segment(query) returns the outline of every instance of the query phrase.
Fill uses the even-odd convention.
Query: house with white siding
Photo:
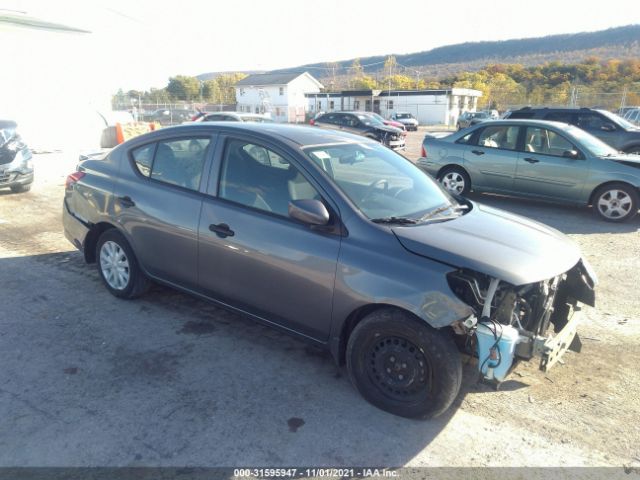
[[[308,103],[305,95],[320,92],[323,86],[320,82],[307,72],[297,73],[270,73],[250,75],[235,84],[237,110],[243,112],[265,114],[277,122],[304,123]]]
[[[310,116],[322,111],[372,111],[388,118],[395,113],[404,112],[411,113],[423,125],[432,125],[439,124],[451,126],[455,126],[460,115],[466,111],[476,111],[478,100],[482,95],[480,91],[471,89],[459,88],[450,89],[396,90],[351,90],[330,93],[320,92],[307,94],[307,109]]]

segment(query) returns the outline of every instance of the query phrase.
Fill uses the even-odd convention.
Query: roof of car
[[[186,130],[194,129],[201,129],[205,127],[225,130],[230,132],[235,131],[275,137],[279,137],[279,139],[284,139],[302,146],[317,145],[323,145],[335,143],[372,142],[374,141],[362,136],[333,130],[328,130],[316,127],[304,125],[269,123],[250,123],[226,122],[197,123],[190,123],[161,129],[156,132],[161,133],[167,133],[174,131],[182,133]]]

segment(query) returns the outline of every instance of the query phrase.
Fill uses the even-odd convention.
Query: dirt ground
[[[475,200],[534,218],[564,232],[577,242],[599,276],[596,308],[585,308],[581,333],[583,352],[565,354],[564,363],[543,374],[534,362],[520,364],[499,392],[476,382],[476,365],[466,364],[462,390],[454,406],[441,418],[423,423],[391,416],[368,405],[350,384],[344,371],[335,367],[329,356],[293,339],[183,294],[158,286],[138,301],[120,301],[108,295],[93,266],[88,266],[63,236],[60,217],[64,177],[75,169],[77,152],[36,155],[36,183],[29,194],[0,193],[0,360],[0,466],[270,465],[514,466],[640,465],[640,368],[640,294],[640,217],[622,226],[601,222],[588,210],[487,195],[473,195]],[[409,134],[407,157],[416,159],[424,131]]]

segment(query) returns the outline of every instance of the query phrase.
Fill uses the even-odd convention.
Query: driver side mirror
[[[566,158],[573,159],[579,159],[580,157],[580,155],[578,151],[576,150],[568,150],[563,152],[562,156]]]
[[[611,123],[606,123],[602,125],[601,128],[602,131],[611,132],[616,130],[616,126]]]
[[[330,216],[328,210],[321,201],[314,199],[304,199],[300,200],[293,200],[289,202],[288,213],[290,217],[309,225],[323,226],[329,224]]]

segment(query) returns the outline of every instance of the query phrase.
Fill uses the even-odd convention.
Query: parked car
[[[577,205],[592,205],[595,213],[602,219],[615,222],[630,220],[638,213],[640,188],[640,156],[622,154],[583,130],[574,126],[557,122],[524,120],[500,120],[489,123],[483,123],[443,138],[425,137],[419,166],[439,180],[449,192],[464,195],[470,191],[491,192],[535,198]]]
[[[456,200],[409,160],[364,136],[306,126],[197,123],[159,130],[118,145],[103,160],[86,160],[67,178],[63,208],[64,234],[96,268],[107,290],[121,299],[140,296],[152,280],[192,293],[328,349],[339,364],[345,364],[356,389],[371,403],[396,415],[425,418],[440,414],[449,407],[459,391],[462,377],[460,350],[479,356],[479,369],[486,378],[502,381],[515,360],[541,356],[541,370],[550,368],[567,348],[578,349],[575,308],[579,302],[594,304],[595,277],[575,244],[561,233],[530,220],[464,199]],[[557,335],[548,332],[551,323]]]
[[[143,121],[152,122],[157,122],[164,126],[177,125],[189,120],[194,117],[194,112],[186,109],[159,109],[147,114],[143,115]]]
[[[477,124],[492,119],[490,112],[483,111],[477,112],[473,112],[467,111],[462,113],[458,119],[457,125],[457,129],[460,130]]]
[[[597,137],[615,149],[627,153],[640,154],[640,129],[634,125],[615,114],[601,109],[577,108],[536,108],[527,107],[510,112],[506,119],[541,119],[566,123],[576,126]]]
[[[263,115],[241,112],[215,112],[211,113],[205,112],[200,112],[191,119],[195,122],[210,121],[223,121],[246,122],[273,123],[273,120]]]
[[[410,131],[417,131],[419,124],[418,120],[410,113],[406,112],[397,112],[392,114],[390,118],[391,120],[396,121],[405,125],[406,129]]]
[[[406,133],[407,130],[405,125],[397,121],[384,119],[380,114],[373,112],[365,112],[367,113],[379,121],[386,125],[394,127],[399,129]]]
[[[400,129],[386,125],[375,118],[371,116],[370,112],[330,112],[321,115],[314,119],[314,126],[357,134],[376,140],[392,149],[405,149],[405,137]]]
[[[30,150],[17,132],[17,123],[10,120],[0,120],[0,188],[10,188],[12,192],[17,193],[25,192],[31,189],[32,184],[34,180],[34,169],[32,159],[32,154]]]

